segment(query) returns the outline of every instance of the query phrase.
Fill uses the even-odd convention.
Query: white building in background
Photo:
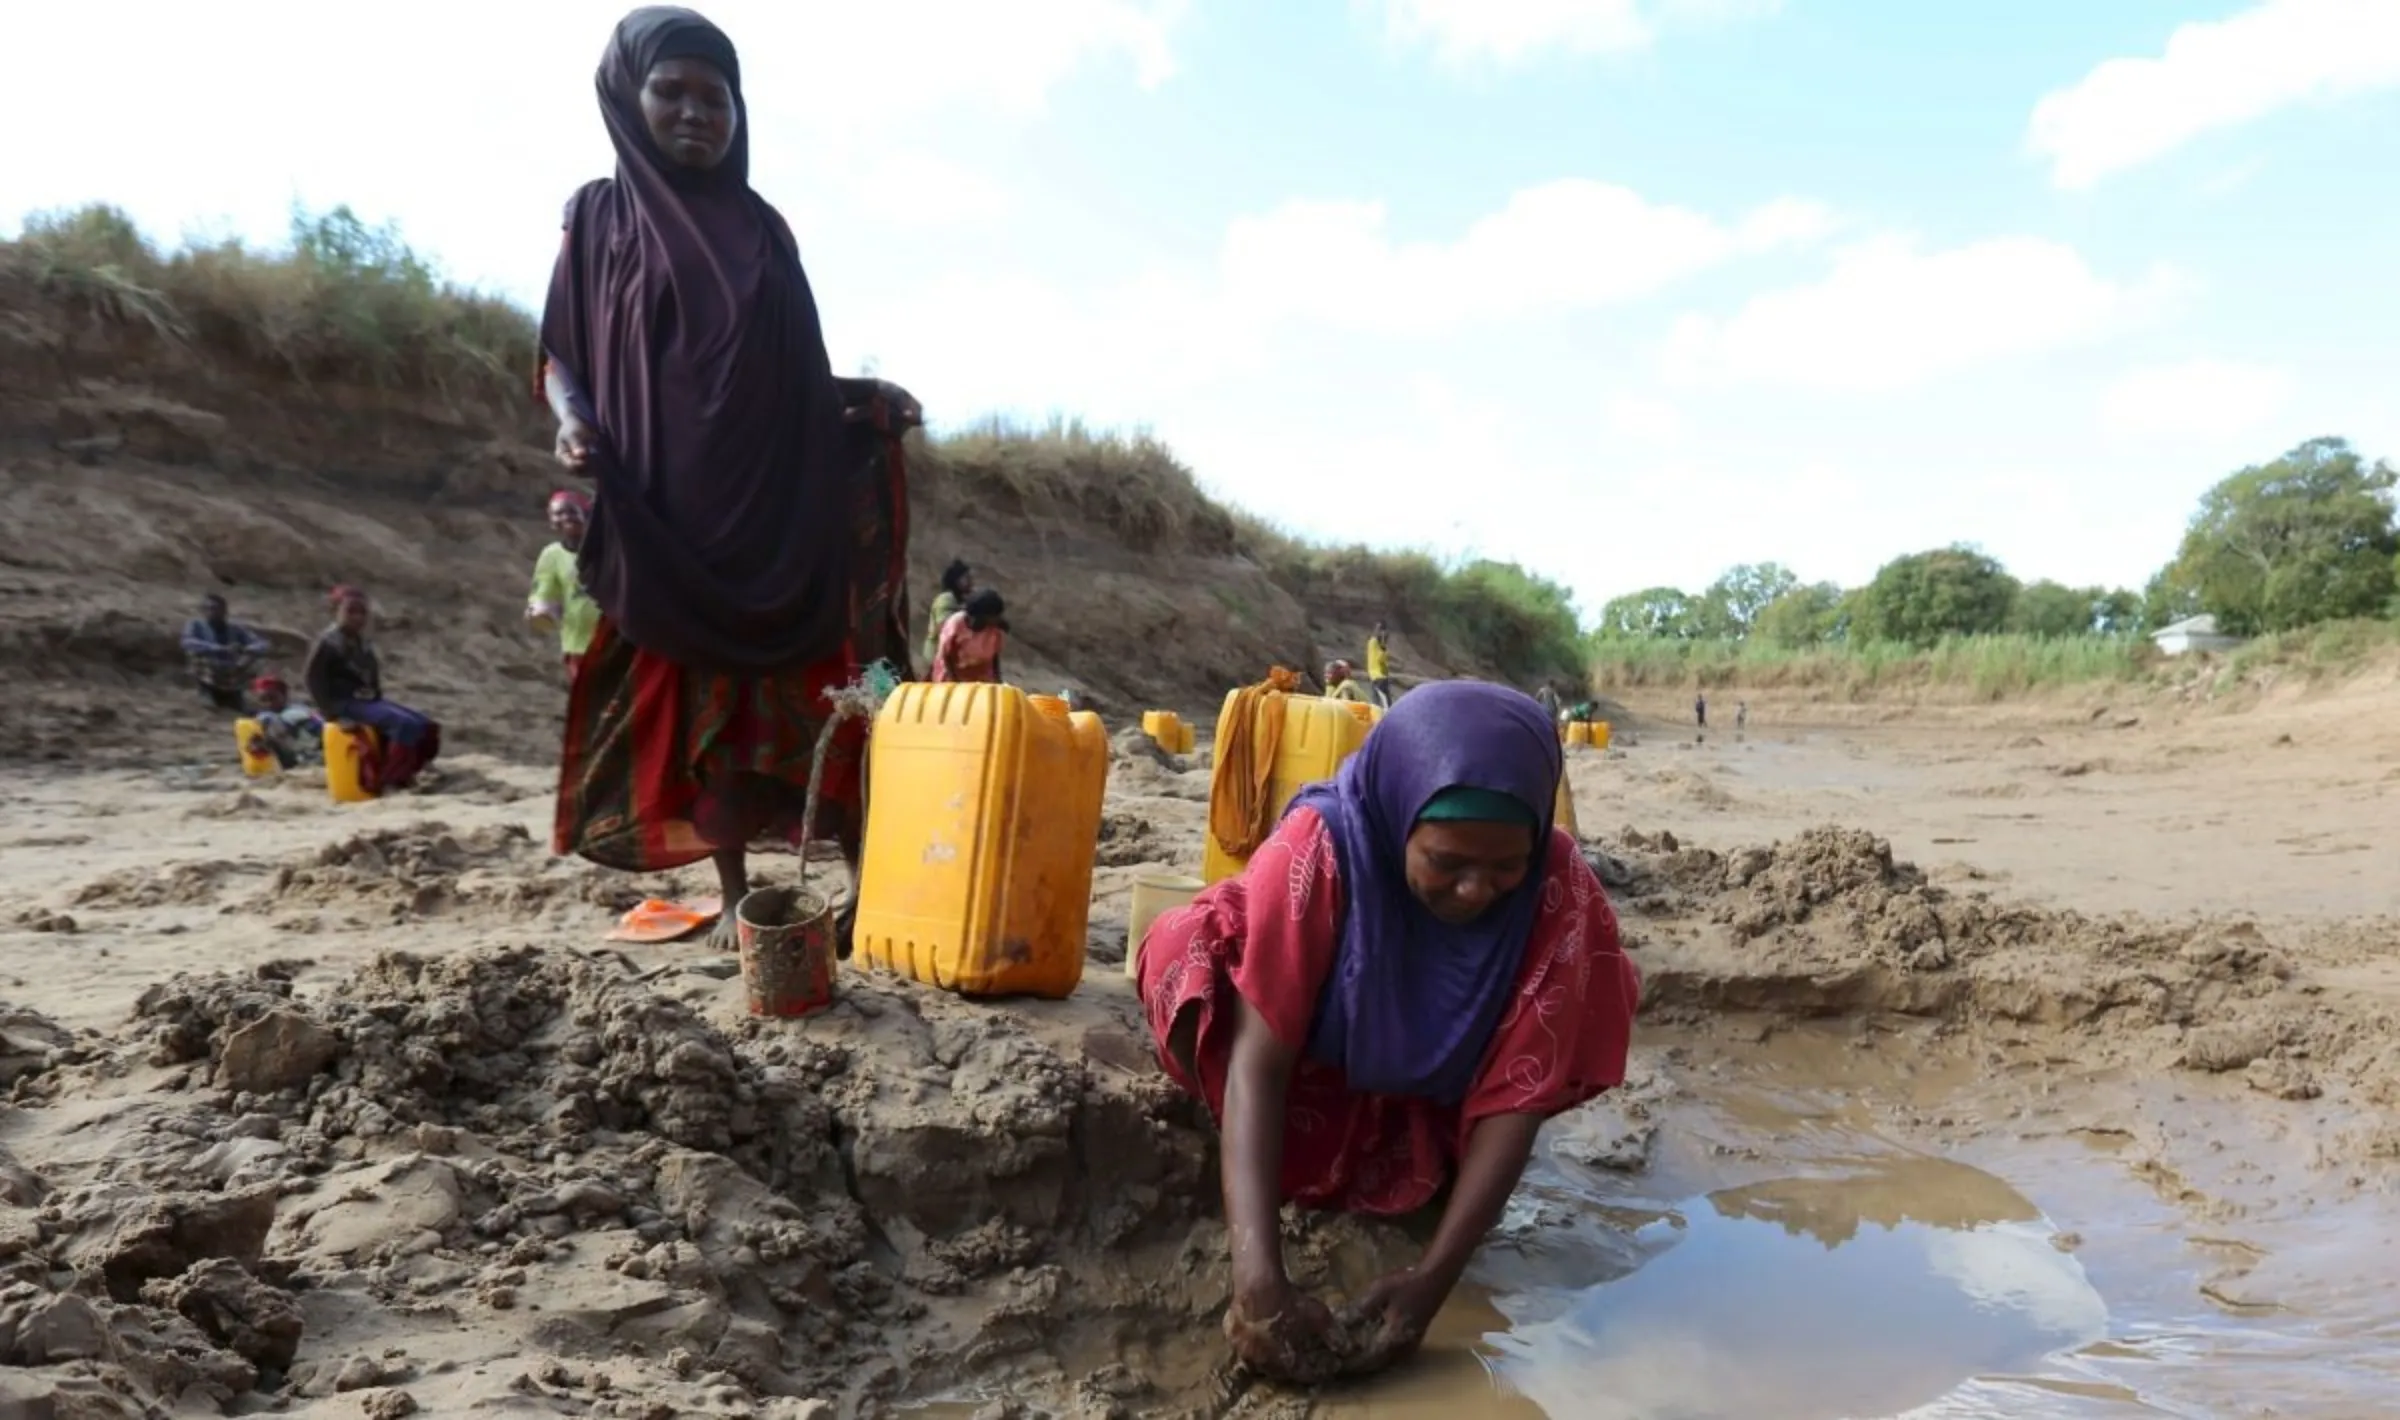
[[[2247,638],[2221,633],[2214,614],[2201,614],[2169,625],[2152,633],[2152,639],[2161,651],[2171,656],[2197,652],[2221,652],[2243,645]]]

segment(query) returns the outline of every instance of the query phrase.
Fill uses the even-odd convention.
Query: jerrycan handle
[[[1070,718],[1069,706],[1064,698],[1055,696],[1034,694],[1027,697],[1029,705],[1038,712],[1051,719],[1064,721]]]

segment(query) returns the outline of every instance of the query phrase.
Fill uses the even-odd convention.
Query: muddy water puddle
[[[1648,1168],[1632,1173],[1576,1164],[1573,1140],[1538,1163],[1425,1358],[1407,1372],[1320,1405],[1318,1414],[1347,1417],[1466,1416],[1584,1420],[1863,1420],[1867,1417],[2365,1416],[2400,1412],[2400,1321],[2382,1299],[2400,1256],[2400,1211],[2390,1197],[2304,1180],[2297,1144],[2246,1134],[2249,1103],[2178,1095],[2158,1082],[2023,1080],[1895,1038],[1865,1050],[1851,1037],[1801,1035],[1730,1060],[1719,1048],[1687,1047],[1666,1070]],[[2229,1160],[2218,1179],[2176,1172],[2114,1121],[2176,1117],[2196,1156]]]
[[[1321,1397],[1313,1414],[1345,1420],[1809,1420],[2290,1416],[2360,1417],[2400,1413],[2400,1312],[2385,1300],[2400,1263],[2400,1202],[2305,1170],[2306,1144],[2263,1124],[2255,1097],[2197,1094],[2189,1080],[2068,1079],[2060,1069],[2011,1070],[1901,1037],[1792,1033],[1740,1052],[1650,1033],[1648,1057],[1664,1063],[1617,1106],[1555,1125],[1502,1225],[1416,1363],[1373,1384]],[[1640,1131],[1643,1101],[1653,1133],[1643,1166],[1628,1169]]]

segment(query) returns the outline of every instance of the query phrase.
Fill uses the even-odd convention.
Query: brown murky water
[[[2010,1127],[2012,1093],[2055,1093],[2070,1082],[1985,1079],[1970,1063],[1901,1044],[1863,1051],[1849,1038],[1784,1037],[1751,1058],[1676,1069],[1685,1091],[1665,1111],[1650,1170],[1612,1175],[1550,1160],[1538,1167],[1473,1277],[1483,1294],[1462,1302],[1426,1364],[1320,1408],[1343,1417],[1434,1415],[1582,1420],[1832,1420],[1898,1417],[2365,1416],[2400,1413],[2400,1312],[2383,1299],[2400,1257],[2400,1210],[2388,1195],[2285,1178],[2260,1160],[2290,1147],[2246,1131],[2249,1106],[2126,1081],[2071,1082],[2095,1093],[2084,1115],[2030,1134]],[[2106,1121],[2168,1112],[2228,1166],[2222,1181],[2169,1172]]]
[[[1401,1373],[1319,1400],[1315,1414],[1348,1420],[1817,1420],[2300,1416],[2361,1417],[2400,1413],[2400,1311],[2385,1300],[2400,1257],[2400,1208],[2391,1196],[2280,1167],[2291,1146],[2260,1132],[2252,1101],[2174,1092],[2159,1082],[2011,1074],[1907,1039],[1794,1033],[1732,1058],[1713,1046],[1676,1050],[1648,1168],[1624,1174],[1542,1157],[1421,1358]],[[2169,1169],[2131,1125],[2163,1118],[2225,1168],[2208,1178]]]

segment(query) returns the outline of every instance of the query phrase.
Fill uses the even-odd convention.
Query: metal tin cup
[[[837,920],[829,900],[808,888],[766,888],[744,895],[735,910],[736,940],[751,1015],[788,1018],[811,1015],[833,1004]]]

